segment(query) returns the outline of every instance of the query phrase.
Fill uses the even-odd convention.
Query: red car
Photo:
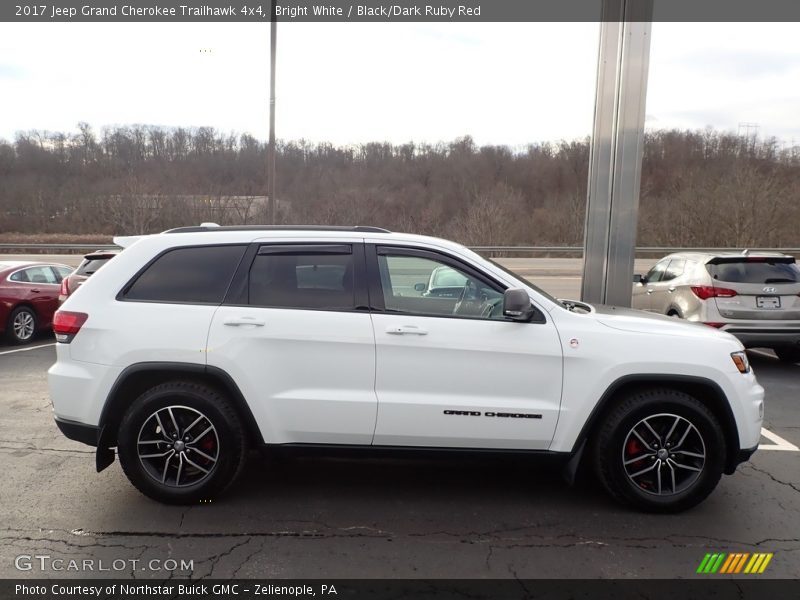
[[[4,332],[8,341],[15,344],[22,344],[31,341],[37,332],[51,327],[53,315],[59,304],[58,298],[61,281],[74,270],[66,265],[49,263],[0,261],[0,333]]]

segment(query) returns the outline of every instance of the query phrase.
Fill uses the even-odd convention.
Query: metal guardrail
[[[470,246],[472,250],[477,252],[521,254],[537,254],[560,253],[581,255],[585,249],[581,246]],[[9,251],[13,252],[66,250],[73,252],[113,249],[119,247],[113,244],[57,244],[53,243],[27,244],[0,243],[0,251]],[[686,248],[661,247],[638,247],[636,250],[637,254],[669,254],[675,252],[737,252],[743,250],[739,248],[704,247]],[[800,254],[800,248],[749,248],[753,252],[767,251],[772,252],[780,252],[788,254]]]

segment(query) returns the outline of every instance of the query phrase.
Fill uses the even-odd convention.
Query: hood
[[[619,330],[646,334],[671,335],[685,337],[697,337],[736,340],[732,335],[701,323],[692,322],[681,319],[629,308],[601,305],[593,305],[595,316],[598,322],[608,327]]]

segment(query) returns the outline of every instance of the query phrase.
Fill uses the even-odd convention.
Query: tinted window
[[[57,284],[59,281],[56,275],[50,267],[44,266],[32,267],[16,272],[9,277],[10,280],[20,282],[38,283],[45,284]]]
[[[260,254],[256,256],[250,270],[249,281],[249,304],[268,307],[340,310],[350,310],[355,309],[353,266],[353,254],[323,253],[319,254],[303,253]]]
[[[104,257],[102,258],[85,259],[77,269],[75,273],[78,275],[84,275],[88,276],[93,274],[108,262],[112,257]]]
[[[503,319],[502,308],[503,292],[481,280],[457,268],[432,259],[405,255],[379,255],[379,265],[386,311],[435,316],[441,315]]]
[[[713,279],[722,281],[759,284],[776,283],[800,283],[800,270],[794,262],[786,262],[766,261],[760,262],[748,261],[744,261],[705,265]]]
[[[670,262],[663,276],[662,281],[666,281],[674,279],[678,277],[683,274],[686,263],[685,260],[678,259],[670,261]]]
[[[221,303],[236,268],[245,250],[245,246],[216,246],[212,247],[190,247],[171,250],[157,258],[132,284],[125,294],[125,299],[168,302]]]

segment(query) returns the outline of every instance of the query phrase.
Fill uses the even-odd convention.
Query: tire
[[[123,470],[133,485],[146,496],[166,504],[191,504],[216,497],[232,484],[244,466],[247,448],[245,432],[241,420],[229,400],[214,388],[189,381],[174,381],[158,385],[146,391],[134,401],[123,417],[118,433],[118,453]],[[174,439],[176,423],[183,439]]]
[[[604,417],[594,439],[593,452],[596,473],[606,490],[618,501],[648,512],[678,512],[699,504],[713,491],[720,479],[725,465],[726,449],[725,437],[718,420],[706,406],[688,394],[668,388],[655,388],[636,391],[621,397],[620,402]],[[648,425],[658,434],[658,438],[648,429]]]
[[[788,347],[780,348],[773,349],[780,360],[786,362],[795,363],[800,362],[800,349],[796,348]]]
[[[9,342],[15,344],[23,344],[28,343],[33,340],[38,329],[38,320],[34,310],[27,306],[19,306],[11,312],[6,327],[6,336]]]

